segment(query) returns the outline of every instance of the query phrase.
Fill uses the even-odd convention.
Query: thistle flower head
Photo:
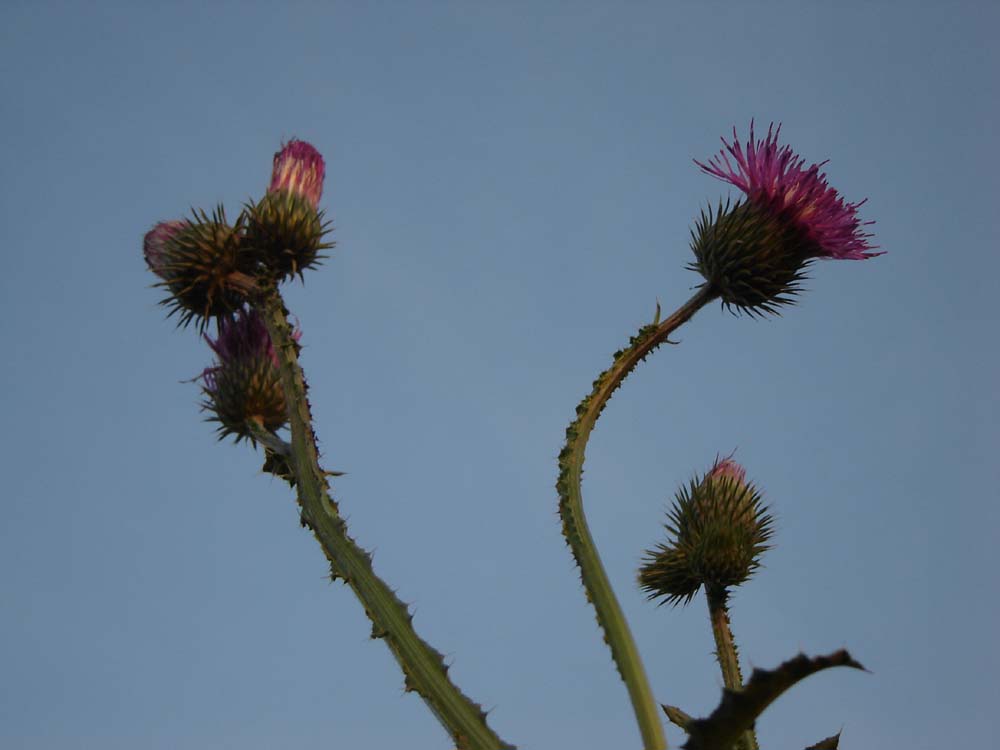
[[[278,282],[297,275],[301,277],[304,270],[318,265],[324,257],[320,251],[333,247],[333,242],[323,242],[330,228],[318,206],[322,192],[325,169],[323,158],[315,148],[306,142],[294,140],[287,144],[275,155],[271,183],[267,193],[257,204],[247,206],[247,244],[263,266]]]
[[[819,170],[826,162],[805,167],[805,160],[797,156],[788,145],[779,147],[778,142],[781,126],[770,125],[765,139],[756,139],[752,121],[749,138],[744,147],[739,141],[734,127],[732,144],[723,139],[724,148],[706,164],[695,160],[696,164],[705,172],[731,184],[743,191],[751,203],[774,212],[799,227],[806,239],[814,245],[816,257],[860,260],[880,255],[868,241],[872,235],[862,228],[875,222],[861,222],[857,216],[858,209],[866,200],[849,204],[827,182],[826,175]]]
[[[240,216],[233,226],[228,223],[223,209],[219,207],[210,217],[203,211],[195,211],[192,219],[160,222],[145,235],[143,245],[144,256],[149,267],[161,280],[158,284],[170,293],[161,303],[170,307],[170,314],[179,314],[181,326],[197,319],[203,330],[210,318],[230,315],[240,306],[253,288],[257,261],[244,245],[244,216]]]
[[[317,208],[322,195],[325,167],[323,156],[308,142],[292,139],[274,156],[271,182],[268,192],[288,191],[303,197],[311,204],[313,208]]]
[[[816,258],[861,260],[880,255],[869,241],[872,235],[863,229],[874,222],[862,222],[856,214],[864,201],[849,203],[830,185],[821,169],[826,162],[805,167],[805,161],[788,146],[778,146],[779,127],[770,126],[766,137],[758,140],[751,122],[749,141],[741,145],[734,128],[732,143],[722,139],[725,148],[707,162],[694,161],[706,173],[734,185],[746,195],[745,200],[703,213],[693,235],[694,267],[721,297],[724,304],[752,313],[777,312],[778,307],[792,303],[807,264]]]
[[[206,398],[202,405],[204,409],[213,413],[211,420],[219,423],[217,430],[220,439],[235,434],[237,442],[243,439],[253,439],[246,423],[254,421],[271,431],[279,429],[288,421],[277,356],[263,320],[256,311],[240,308],[235,316],[220,319],[218,334],[215,339],[204,337],[216,356],[216,362],[201,374],[202,390]],[[297,330],[294,336],[297,341],[300,334]]]
[[[673,604],[690,601],[701,586],[724,589],[744,583],[759,565],[759,557],[768,547],[772,521],[756,488],[745,480],[745,469],[729,458],[717,461],[705,475],[679,490],[665,526],[669,539],[647,553],[639,573],[639,583],[651,599],[660,598]]]

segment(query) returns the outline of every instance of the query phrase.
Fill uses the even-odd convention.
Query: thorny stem
[[[563,522],[563,531],[581,572],[581,578],[620,674],[629,693],[645,750],[663,750],[666,746],[661,719],[637,648],[600,558],[588,527],[583,509],[581,484],[586,445],[598,418],[611,396],[633,369],[651,352],[668,340],[669,335],[687,321],[702,307],[718,295],[706,284],[666,320],[645,326],[632,339],[629,347],[617,353],[611,367],[596,379],[591,393],[577,408],[577,417],[567,429],[567,442],[559,457],[560,473],[557,487],[560,497],[559,511]]]
[[[449,733],[459,750],[512,750],[513,746],[504,743],[487,724],[485,712],[450,681],[442,656],[416,634],[412,626],[412,615],[394,593],[373,571],[370,555],[348,535],[346,524],[329,492],[326,475],[320,466],[303,373],[298,360],[298,346],[293,338],[283,301],[273,283],[263,284],[254,303],[263,317],[278,357],[282,386],[285,392],[292,437],[290,463],[295,476],[302,523],[312,530],[330,563],[332,577],[342,579],[352,588],[373,624],[371,637],[384,639],[404,672],[406,689],[417,692]]]
[[[716,645],[716,654],[722,674],[725,687],[731,690],[743,690],[743,679],[739,663],[738,651],[732,634],[728,608],[728,592],[724,587],[706,584],[706,595],[713,634]],[[758,750],[757,740],[753,728],[743,734],[737,746],[738,750]]]

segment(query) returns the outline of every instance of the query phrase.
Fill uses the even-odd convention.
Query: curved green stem
[[[623,613],[614,593],[589,530],[583,509],[581,483],[586,445],[597,420],[611,396],[629,374],[649,353],[668,340],[668,336],[717,295],[706,285],[667,319],[641,328],[627,348],[616,353],[612,366],[598,377],[591,393],[576,408],[577,417],[566,430],[567,441],[559,457],[560,472],[557,487],[560,498],[559,510],[563,525],[563,531],[581,572],[581,578],[620,674],[626,685],[636,716],[645,750],[663,750],[666,746],[661,720],[638,651]]]
[[[412,616],[390,588],[373,572],[370,555],[348,535],[346,524],[329,492],[325,473],[320,467],[303,372],[298,361],[298,350],[282,299],[273,285],[263,285],[255,303],[265,322],[279,361],[281,380],[286,397],[292,436],[291,463],[295,476],[302,523],[311,529],[330,562],[332,577],[342,579],[352,588],[373,624],[371,637],[384,639],[404,672],[406,689],[417,692],[449,733],[460,750],[496,750],[514,747],[503,742],[487,724],[485,712],[450,681],[442,655],[419,637],[412,627]]]
[[[716,645],[716,654],[722,674],[725,687],[731,690],[739,691],[743,689],[743,679],[739,662],[738,651],[732,634],[728,608],[728,592],[724,587],[714,586],[706,586],[706,595],[713,634]],[[737,746],[738,750],[759,750],[754,730],[751,728],[743,734]]]

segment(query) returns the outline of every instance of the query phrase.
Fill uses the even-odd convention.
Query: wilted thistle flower
[[[759,557],[768,547],[767,542],[772,532],[772,521],[756,488],[745,480],[745,469],[728,458],[716,462],[707,474],[679,490],[665,526],[669,539],[647,553],[639,573],[639,583],[652,599],[661,597],[672,604],[689,602],[701,587],[723,589],[744,583],[759,565]]]
[[[158,284],[170,293],[161,303],[170,307],[170,314],[179,314],[181,326],[197,318],[203,329],[211,317],[229,315],[240,306],[254,286],[255,260],[242,245],[242,215],[233,227],[228,224],[223,208],[219,207],[210,218],[204,211],[196,211],[193,220],[174,220],[159,223],[145,235],[143,245],[144,256],[149,268],[162,280]]]
[[[202,391],[206,397],[202,407],[214,414],[209,420],[219,422],[218,430],[219,440],[234,434],[238,443],[241,439],[252,439],[247,423],[252,420],[272,432],[281,428],[287,421],[286,405],[279,371],[278,360],[264,322],[256,311],[240,308],[234,317],[220,319],[218,335],[214,340],[206,336],[206,340],[216,355],[216,363],[202,372]]]
[[[329,224],[323,222],[323,213],[317,209],[322,194],[325,166],[323,158],[313,146],[304,141],[292,140],[275,154],[271,181],[267,194],[256,205],[248,208],[249,218],[246,238],[259,259],[279,281],[297,274],[301,277],[302,271],[317,265],[321,258],[320,251],[333,247],[333,243],[324,243],[323,239],[329,230]]]
[[[725,149],[706,163],[694,161],[704,172],[730,183],[745,193],[746,199],[733,205],[720,203],[717,209],[703,212],[692,235],[695,259],[692,269],[699,271],[725,304],[755,314],[775,312],[798,291],[805,267],[814,258],[865,259],[880,255],[868,241],[871,235],[862,228],[875,222],[860,222],[856,211],[866,201],[847,203],[829,184],[820,169],[826,162],[809,166],[787,146],[778,146],[779,127],[770,126],[765,140],[756,139],[752,122],[745,150],[734,131],[732,144],[722,139]]]

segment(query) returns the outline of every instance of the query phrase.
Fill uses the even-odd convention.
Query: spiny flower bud
[[[732,144],[723,139],[725,149],[706,163],[694,161],[703,171],[744,191],[747,200],[704,211],[692,233],[692,249],[696,258],[691,268],[700,272],[726,305],[754,314],[776,313],[780,306],[790,304],[800,285],[805,267],[815,258],[842,259],[865,259],[877,256],[863,227],[874,222],[860,222],[856,213],[864,201],[848,204],[828,182],[820,169],[825,162],[809,166],[787,146],[778,147],[779,128],[770,127],[766,139],[756,140],[752,121],[745,151],[734,130]]]
[[[202,391],[206,397],[203,408],[214,413],[210,420],[220,423],[217,429],[219,440],[234,434],[237,442],[244,439],[253,439],[247,423],[252,420],[272,432],[281,428],[287,421],[286,405],[279,371],[278,360],[264,322],[256,311],[240,308],[235,317],[220,318],[218,336],[214,340],[206,336],[206,340],[216,355],[216,362],[202,373]]]
[[[244,249],[242,242],[242,215],[232,227],[227,222],[221,205],[210,218],[204,211],[196,211],[192,220],[177,220],[158,223],[145,236],[143,246],[144,256],[149,267],[162,281],[157,284],[170,293],[161,303],[170,307],[170,315],[179,314],[181,325],[186,325],[196,318],[203,329],[210,318],[229,315],[241,305],[246,296],[254,287],[255,258]]]
[[[772,534],[772,521],[755,486],[745,481],[745,469],[728,458],[716,462],[709,472],[679,490],[665,526],[669,539],[647,553],[639,573],[639,583],[652,599],[660,597],[673,604],[690,601],[702,585],[708,588],[724,589],[744,583],[759,565],[760,555],[769,547],[766,543]]]
[[[247,242],[261,262],[280,281],[297,274],[301,277],[303,270],[317,266],[322,257],[320,250],[332,248],[334,243],[324,243],[323,239],[329,230],[329,224],[323,221],[324,212],[317,210],[322,193],[325,168],[323,158],[315,148],[306,142],[294,140],[284,146],[274,157],[272,177],[268,192],[255,206],[248,207]]]

